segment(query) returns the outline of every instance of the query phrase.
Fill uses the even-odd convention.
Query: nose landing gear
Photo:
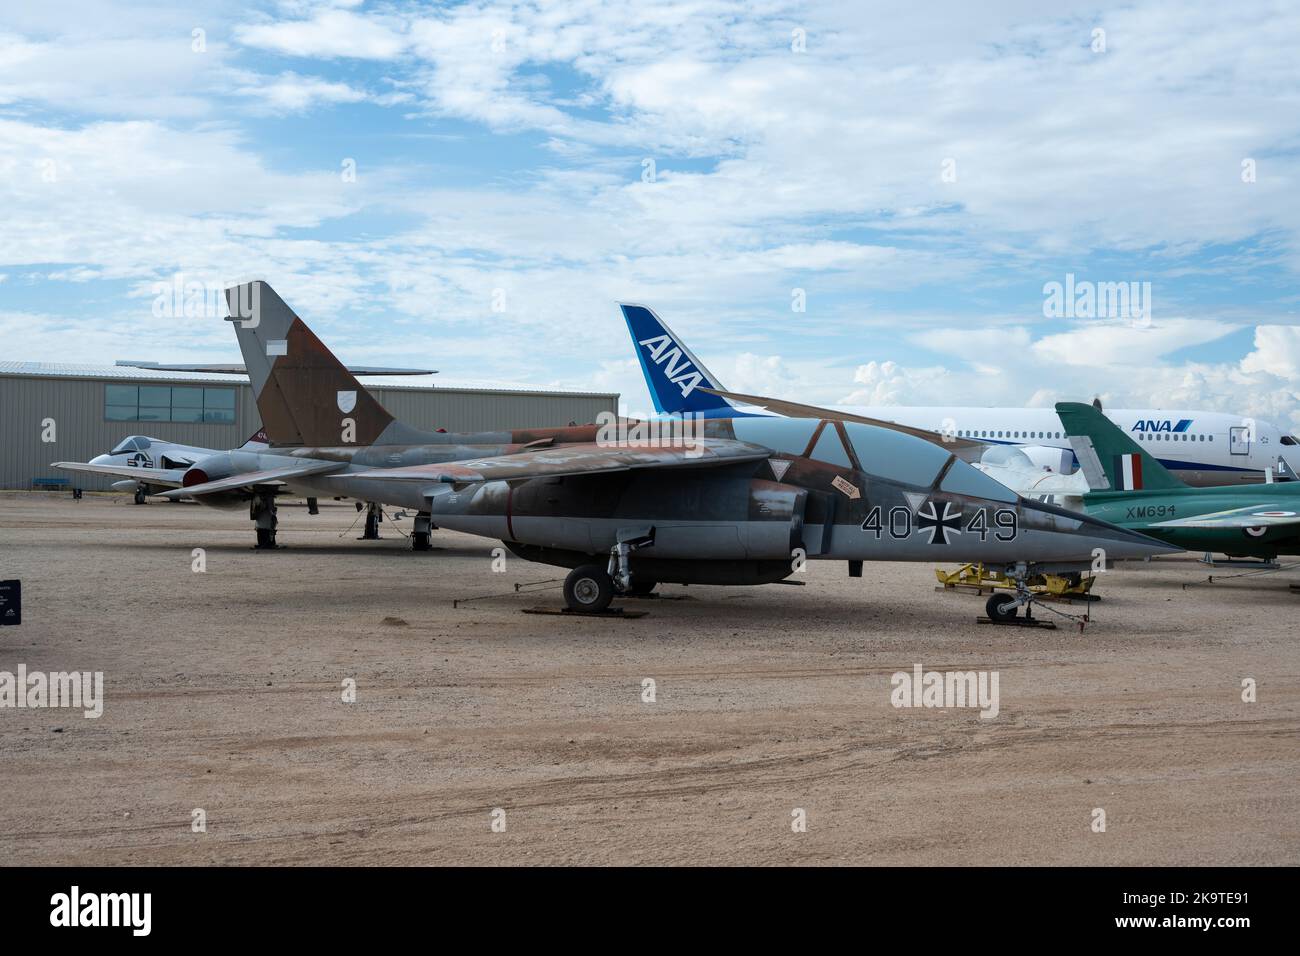
[[[987,617],[978,620],[993,624],[1056,629],[1056,623],[1036,619],[1033,615],[1033,605],[1036,601],[1053,614],[1067,619],[1077,624],[1081,633],[1086,624],[1090,622],[1090,615],[1086,613],[1080,616],[1068,614],[1042,602],[1043,595],[1032,591],[1028,583],[1033,574],[1026,563],[1022,562],[1006,570],[1005,577],[1014,583],[1015,594],[999,593],[995,591],[988,599],[985,606]],[[1017,616],[1021,606],[1026,610],[1023,617]]]

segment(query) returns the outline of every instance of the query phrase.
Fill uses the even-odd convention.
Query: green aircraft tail
[[[1155,490],[1187,487],[1184,483],[1173,475],[1157,460],[1092,405],[1062,401],[1054,407],[1069,438],[1092,491],[1109,490],[1118,491],[1148,489]]]

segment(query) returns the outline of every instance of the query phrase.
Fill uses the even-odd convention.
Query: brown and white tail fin
[[[227,303],[256,400],[265,434],[271,445],[321,447],[348,444],[377,444],[395,418],[370,394],[267,283],[259,280],[226,289]]]

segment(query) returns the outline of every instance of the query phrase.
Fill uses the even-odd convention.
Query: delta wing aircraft
[[[239,493],[272,508],[276,482],[416,509],[425,523],[498,539],[522,558],[573,569],[564,583],[566,602],[575,610],[602,611],[616,593],[647,592],[659,583],[760,584],[785,580],[808,559],[845,560],[853,577],[868,560],[976,561],[1007,570],[1021,585],[1015,600],[1000,595],[997,617],[1005,619],[1032,599],[1024,580],[1041,570],[1087,570],[1100,548],[1108,559],[1140,558],[1172,549],[1147,537],[1019,497],[933,442],[861,423],[808,419],[747,418],[627,424],[614,418],[592,425],[462,435],[421,431],[394,419],[350,374],[268,285],[258,283],[228,291],[233,319],[272,449],[265,453],[232,454],[192,466],[180,491],[203,501]]]
[[[1189,551],[1271,559],[1281,554],[1300,554],[1300,480],[1253,485],[1198,488],[1187,486],[1090,404],[1060,403],[1055,406],[1092,490],[1082,499],[1088,515],[1152,536]]]
[[[622,308],[658,412],[689,411],[711,417],[733,418],[743,414],[770,413],[790,415],[826,414],[887,422],[955,440],[1018,446],[1041,475],[1044,466],[1057,475],[1071,474],[1075,466],[1068,440],[1052,408],[1002,408],[919,406],[836,407],[830,411],[795,402],[727,391],[684,345],[651,308],[625,303]],[[1190,485],[1205,486],[1261,482],[1280,457],[1287,461],[1292,471],[1300,471],[1300,440],[1267,421],[1222,413],[1190,410],[1106,409],[1106,417],[1141,442],[1165,465]],[[1073,490],[1063,489],[1049,494],[1083,494],[1083,482]]]

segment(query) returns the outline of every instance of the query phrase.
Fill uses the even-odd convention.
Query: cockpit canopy
[[[834,422],[828,422],[818,432],[819,420],[810,419],[748,418],[731,420],[736,437],[793,456],[805,456],[847,469],[855,467],[853,457],[867,475],[894,482],[925,488],[932,487],[939,474],[947,468],[939,490],[1009,502],[1017,500],[1015,493],[954,456],[939,444],[886,428],[854,422],[842,423],[849,444],[847,448]],[[810,449],[814,434],[817,443]]]
[[[110,451],[111,455],[126,454],[136,451],[143,451],[148,450],[151,446],[151,440],[143,436],[128,436]]]

